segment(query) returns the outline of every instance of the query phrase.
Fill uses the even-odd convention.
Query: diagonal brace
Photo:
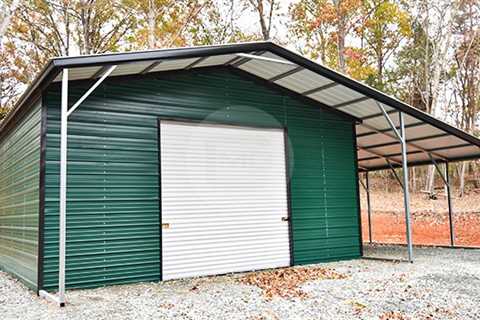
[[[86,100],[95,89],[113,72],[117,66],[118,65],[114,65],[109,68],[108,69],[96,83],[81,97],[67,112],[67,117],[68,117],[80,106],[82,102]]]
[[[368,191],[368,189],[364,182],[360,179],[359,180],[360,185],[361,184],[365,191]]]
[[[387,160],[387,162],[395,178],[401,187],[403,190],[404,188],[404,186],[401,180],[390,161]]]
[[[391,128],[394,132],[397,137],[401,142],[405,142],[404,138],[398,131],[396,127],[391,118],[385,109],[382,105],[382,104],[377,101],[375,102],[383,114],[385,118],[389,124]]]

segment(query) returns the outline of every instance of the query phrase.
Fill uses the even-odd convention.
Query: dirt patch
[[[412,194],[411,208],[412,212],[412,232],[414,245],[450,245],[450,227],[448,213],[448,205],[445,199],[432,200],[423,194]],[[405,233],[405,219],[403,207],[403,197],[401,193],[376,192],[371,194],[372,214],[372,241],[380,243],[395,243],[402,244],[406,242]],[[453,199],[453,211],[454,241],[456,245],[463,246],[480,247],[480,195],[473,193],[462,198]],[[364,241],[369,241],[368,224],[365,197],[362,197],[362,234]]]
[[[277,296],[282,298],[297,297],[303,298],[307,297],[307,294],[299,288],[305,282],[310,281],[332,279],[347,279],[346,275],[337,272],[332,269],[326,268],[312,268],[301,267],[297,268],[288,268],[269,271],[251,273],[239,279],[242,284],[254,285],[262,289],[265,298],[270,299]]]

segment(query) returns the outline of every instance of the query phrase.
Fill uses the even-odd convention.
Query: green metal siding
[[[37,286],[38,231],[39,211],[39,187],[40,153],[41,104],[39,102],[16,126],[8,135],[0,140],[0,268],[14,274],[29,287],[36,290]]]
[[[360,255],[358,216],[358,203],[356,194],[352,123],[336,115],[302,103],[284,94],[226,70],[185,73],[167,73],[163,75],[108,79],[71,117],[69,124],[67,232],[67,288],[84,287],[138,281],[160,280],[160,263],[157,117],[185,118],[243,125],[287,126],[290,142],[291,188],[294,258],[296,264],[356,257]],[[58,253],[58,198],[59,114],[60,95],[58,86],[50,88],[47,98],[48,110],[45,225],[45,288],[54,289],[57,283]],[[91,84],[77,83],[70,86],[72,102],[84,92]]]

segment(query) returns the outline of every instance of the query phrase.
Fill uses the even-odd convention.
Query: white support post
[[[67,184],[67,147],[68,113],[68,69],[63,69],[62,86],[61,109],[60,148],[60,202],[59,206],[60,208],[59,215],[60,213],[59,238],[59,271],[58,296],[60,305],[64,305],[65,301],[65,267],[66,245],[66,206]]]
[[[68,118],[109,75],[118,67],[114,65],[109,68],[95,84],[69,109],[68,104],[68,91],[69,69],[63,69],[62,74],[61,99],[61,112],[60,135],[60,177],[59,208],[59,247],[58,294],[56,296],[43,290],[39,290],[39,295],[56,303],[61,307],[65,306],[65,278],[66,256],[66,219],[67,197],[67,166],[68,160],[67,156],[68,144]]]
[[[407,148],[406,143],[406,136],[404,120],[404,116],[402,112],[399,112],[399,117],[401,138],[400,140],[401,144],[402,156],[403,178],[404,204],[406,219],[406,236],[408,251],[408,261],[413,263],[413,251],[412,236],[411,223],[410,200],[408,174]]]

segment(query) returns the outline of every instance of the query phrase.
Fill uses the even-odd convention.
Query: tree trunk
[[[333,0],[335,7],[338,21],[337,28],[337,47],[338,57],[337,66],[339,71],[345,74],[346,72],[345,49],[345,42],[346,24],[345,17],[342,15],[340,7],[342,3],[342,0]]]
[[[343,33],[344,32],[342,27],[339,27],[338,35],[337,36],[338,56],[338,67],[339,71],[345,74],[346,72],[345,50],[345,37]]]
[[[270,40],[270,34],[273,15],[274,8],[275,4],[275,0],[270,0],[266,2],[268,2],[270,6],[270,10],[267,17],[267,14],[264,5],[264,0],[249,0],[251,4],[255,9],[257,12],[261,30],[263,40],[267,41]]]
[[[460,175],[459,180],[460,180],[459,187],[459,196],[462,197],[464,196],[465,188],[465,175],[467,163],[468,162],[464,161],[462,163]]]
[[[411,186],[412,192],[416,192],[417,190],[416,172],[416,169],[417,168],[413,167],[411,169],[411,177],[412,181]]]
[[[428,169],[426,185],[425,191],[429,192],[430,195],[433,195],[434,191],[435,172],[435,169],[433,165],[429,165]]]
[[[154,0],[149,0],[149,12],[147,13],[148,25],[148,45],[150,49],[154,49],[156,46],[155,36],[156,14],[156,10]]]
[[[425,98],[428,112],[435,116],[438,106],[437,106],[439,98],[441,82],[441,76],[445,71],[448,65],[447,61],[448,51],[452,37],[452,29],[457,10],[456,4],[452,4],[449,8],[443,8],[444,18],[447,19],[445,23],[440,26],[435,35],[432,48],[429,45],[429,41],[427,41],[427,50],[431,49],[432,55],[432,60],[430,61],[432,65],[431,78],[428,66],[427,64],[426,67],[427,90],[426,91],[427,97]],[[432,194],[434,190],[435,170],[433,165],[429,165],[426,181],[426,191]],[[428,33],[430,28],[429,13],[429,6],[426,1],[424,10],[426,15],[424,28]],[[427,56],[427,61],[429,60]]]
[[[81,8],[81,22],[82,26],[83,40],[82,45],[83,43],[82,50],[82,54],[88,54],[90,53],[89,44],[89,31],[88,19],[87,14],[85,8]]]
[[[69,2],[66,2],[64,6],[64,10],[65,28],[65,38],[66,36],[65,43],[65,55],[68,56],[70,55],[70,21],[69,6]]]

